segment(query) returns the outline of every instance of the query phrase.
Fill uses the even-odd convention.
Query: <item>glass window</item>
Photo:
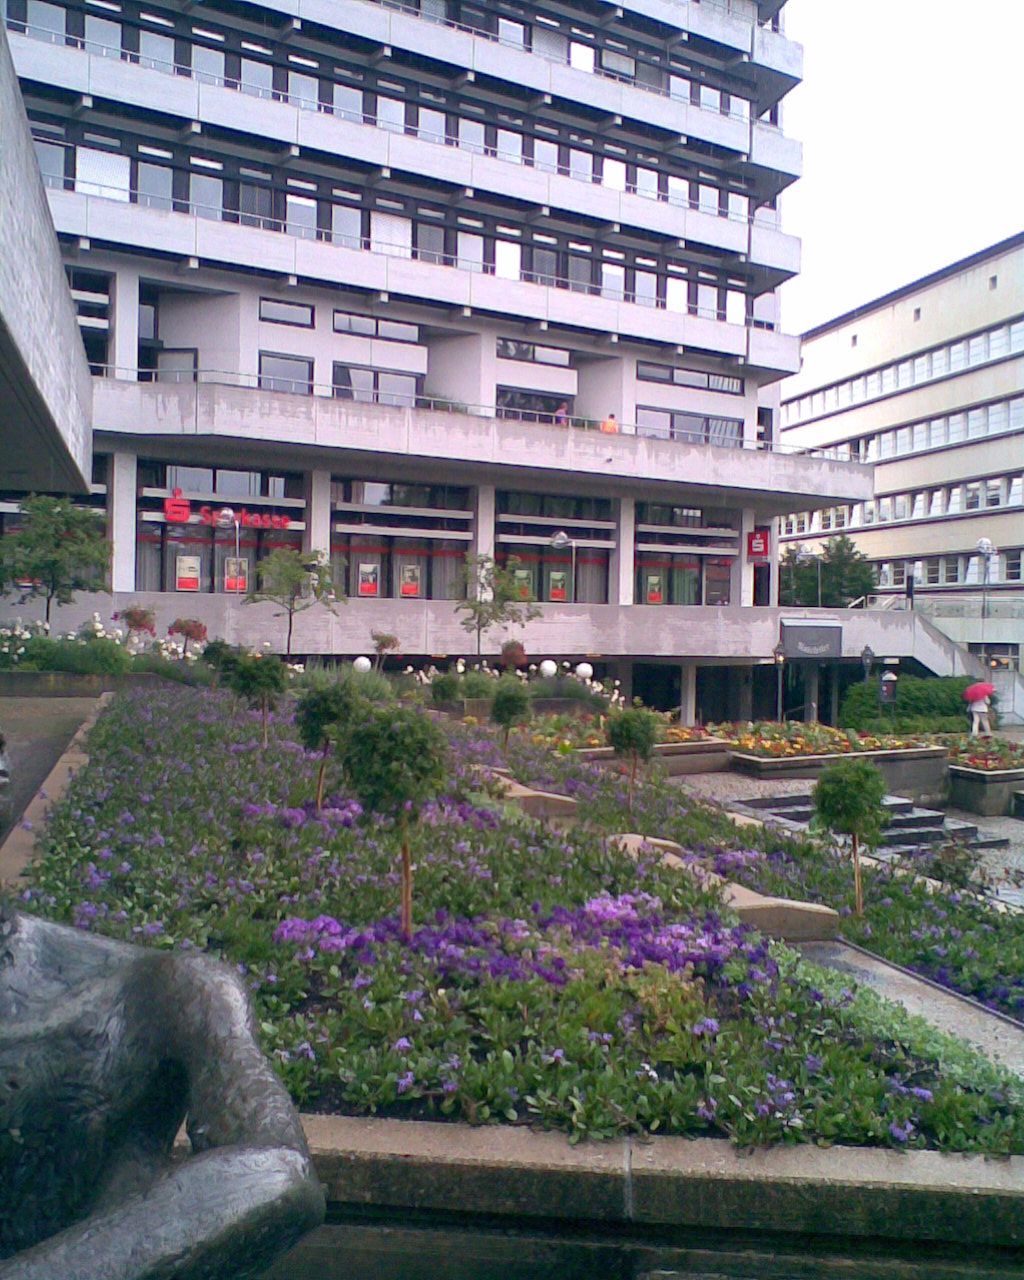
[[[623,298],[625,294],[625,267],[618,264],[603,262],[601,266],[601,290],[602,296],[617,299]]]
[[[523,49],[527,48],[527,27],[522,23],[499,17],[498,22],[498,38],[501,43]]]
[[[111,54],[120,55],[122,30],[119,22],[86,13],[84,24],[85,50],[91,53],[109,56]]]
[[[371,249],[375,252],[394,257],[407,258],[412,256],[412,221],[408,218],[374,210],[371,214]]]
[[[461,269],[473,272],[482,272],[484,268],[484,254],[485,242],[483,236],[473,233],[458,231],[457,236],[457,247],[458,265]]]
[[[63,43],[65,32],[65,9],[57,4],[47,3],[43,0],[27,0],[26,15],[29,32],[38,38],[47,39],[54,43]]]
[[[214,84],[223,84],[225,77],[225,56],[223,50],[199,44],[193,44],[191,48],[191,61],[193,74],[200,82]]]
[[[718,89],[702,83],[699,88],[699,103],[701,108],[717,112],[721,110],[721,93]]]
[[[496,146],[496,153],[499,158],[522,164],[523,160],[523,138],[521,134],[510,130],[500,129],[497,131]]]
[[[288,93],[290,101],[301,108],[316,110],[319,103],[319,81],[315,75],[288,70]]]
[[[312,394],[313,361],[299,357],[259,352],[259,385],[261,389],[298,394]]]
[[[356,207],[338,204],[333,204],[331,210],[332,223],[331,227],[332,241],[336,244],[355,249],[362,248],[362,210]]]
[[[622,161],[604,156],[602,163],[602,184],[610,189],[622,192],[626,191],[626,177],[627,173],[626,164]]]
[[[377,374],[378,403],[400,406],[412,407],[416,404],[417,382],[417,375],[379,370]]]
[[[314,309],[313,305],[268,298],[260,298],[259,315],[261,321],[310,328],[314,323]]]
[[[405,128],[405,102],[378,95],[376,102],[376,122],[378,127],[394,132],[403,133]]]
[[[309,239],[317,238],[317,202],[314,198],[300,196],[289,193],[286,196],[286,230],[288,234]]]
[[[593,72],[595,68],[595,51],[592,46],[573,41],[569,46],[569,63],[572,67],[589,72]]]
[[[738,447],[742,444],[743,426],[743,421],[727,418],[710,417],[709,422],[708,435],[709,443],[722,447]]]
[[[335,397],[367,403],[373,402],[375,390],[373,369],[349,366],[336,362],[333,367],[333,381]]]
[[[444,112],[437,110],[420,107],[418,111],[418,120],[417,131],[420,138],[434,143],[443,144],[446,140],[446,117]]]
[[[189,176],[189,189],[190,211],[199,217],[214,220],[221,220],[223,212],[223,180],[209,175],[192,172]]]
[[[636,413],[638,435],[667,439],[672,437],[672,415],[668,410],[663,410],[638,407]]]
[[[273,68],[271,64],[251,59],[241,58],[240,81],[242,91],[259,97],[268,98],[273,97]]]
[[[536,137],[533,141],[533,166],[547,172],[558,172],[558,148],[557,144]]]
[[[129,157],[112,152],[80,146],[76,148],[76,169],[75,190],[80,193],[127,202],[130,198],[130,171],[131,165]]]
[[[604,47],[600,52],[602,70],[621,78],[634,79],[636,72],[636,62],[634,58]]]
[[[458,138],[460,147],[479,154],[483,154],[485,150],[485,125],[482,121],[460,118],[458,122]]]
[[[704,579],[705,588],[704,595],[705,604],[711,606],[720,605],[729,605],[730,599],[731,564],[729,560],[710,559],[705,562]]]
[[[378,337],[385,340],[415,343],[419,340],[418,325],[402,322],[380,319],[376,323]]]
[[[569,176],[577,180],[588,182],[593,182],[593,155],[589,152],[573,149],[569,150]]]
[[[633,300],[640,306],[657,307],[657,276],[652,272],[636,270],[634,274],[634,293]]]
[[[239,184],[239,222],[245,225],[271,229],[274,223],[273,212],[273,192],[269,186],[245,182]]]
[[[172,209],[173,172],[168,166],[139,162],[137,169],[137,200],[140,205],[151,208]]]
[[[637,194],[646,198],[657,199],[659,191],[658,174],[656,170],[638,166],[636,170],[635,189]]]
[[[45,186],[63,190],[65,171],[65,147],[59,144],[33,139],[33,143],[36,156]]]
[[[146,30],[139,30],[139,65],[165,71],[173,69],[175,61],[174,54],[174,41],[173,37]]]
[[[558,255],[556,250],[534,246],[531,251],[532,271],[532,277],[535,282],[550,285],[556,284],[558,276]]]
[[[420,260],[440,264],[445,264],[445,229],[442,225],[420,222],[415,225],[416,245],[416,257]]]
[[[495,243],[495,274],[500,278],[516,280],[521,279],[521,247],[519,243],[498,239]]]

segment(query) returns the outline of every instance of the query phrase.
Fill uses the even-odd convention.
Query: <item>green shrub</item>
[[[586,686],[582,681],[565,674],[560,674],[549,678],[540,677],[531,679],[528,686],[530,697],[537,699],[564,699],[578,701],[584,704],[597,713],[607,709],[607,699]]]
[[[965,711],[957,716],[908,716],[892,718],[884,716],[864,721],[859,727],[861,732],[872,734],[892,734],[905,735],[962,733],[967,730],[967,717]]]
[[[615,754],[630,759],[630,769],[628,789],[628,806],[632,809],[635,781],[640,762],[648,760],[651,756],[659,735],[659,718],[653,713],[641,707],[619,712],[609,718],[606,731],[607,739]]]
[[[510,730],[515,723],[524,721],[530,717],[530,697],[527,689],[519,679],[513,676],[507,676],[497,682],[491,709],[491,719],[502,728],[504,742],[507,747]]]
[[[430,688],[432,701],[436,704],[452,702],[460,697],[460,684],[459,677],[450,671],[437,676],[431,681]]]
[[[287,686],[288,674],[284,663],[275,655],[243,654],[232,664],[228,673],[228,684],[234,693],[248,701],[251,706],[260,707],[262,722],[262,741],[265,749],[268,744],[268,729],[269,713]]]
[[[315,807],[317,814],[322,810],[324,783],[327,760],[332,742],[340,741],[358,715],[360,707],[368,705],[356,690],[354,681],[337,680],[325,681],[304,690],[296,705],[295,719],[300,742],[310,752],[319,751],[321,756],[317,776]]]
[[[883,710],[880,706],[877,677],[855,684],[847,692],[843,700],[839,718],[840,728],[865,730],[876,723],[898,731],[944,731],[938,727],[914,728],[903,724],[903,720],[912,720],[918,725],[936,720],[957,719],[956,732],[964,728],[966,704],[963,698],[963,690],[974,681],[969,677],[920,678],[901,676],[896,683],[896,702]]]
[[[216,673],[202,663],[188,663],[163,657],[157,653],[145,653],[132,656],[131,665],[132,672],[154,674],[161,678],[192,687],[213,687],[216,683]]]
[[[125,674],[132,668],[132,660],[126,649],[112,639],[100,638],[82,641],[76,640],[55,640],[44,637],[35,637],[25,642],[25,652],[19,665],[23,669],[31,663],[31,670],[65,672],[71,674],[117,676]]]
[[[327,689],[343,684],[352,694],[372,703],[386,703],[395,701],[396,692],[390,678],[377,671],[359,672],[350,664],[326,665],[310,662],[303,673],[295,678],[296,690]]]
[[[852,839],[854,870],[855,908],[857,916],[863,915],[863,898],[860,859],[860,841],[873,845],[878,842],[886,816],[882,802],[886,793],[885,779],[877,766],[866,760],[847,759],[835,763],[822,772],[813,790],[816,824],[836,834],[849,835]]]
[[[494,678],[479,670],[471,670],[464,673],[460,682],[460,696],[464,699],[488,699],[494,696],[496,682]]]

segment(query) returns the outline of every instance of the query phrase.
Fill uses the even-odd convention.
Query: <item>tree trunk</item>
[[[294,616],[294,608],[288,608],[288,622],[286,644],[286,659],[290,660],[291,654],[292,637]]]
[[[412,937],[412,886],[413,876],[408,831],[408,820],[404,812],[400,820],[401,840],[402,868],[401,923],[402,934],[406,942],[410,942]]]
[[[266,694],[261,698],[262,718],[262,745],[265,750],[268,746],[269,699]]]
[[[855,913],[858,917],[863,915],[863,899],[859,842],[859,837],[855,833],[852,837],[855,901]]]
[[[628,807],[631,813],[633,806],[634,792],[638,766],[638,758],[634,752],[631,761],[631,765],[628,784]]]
[[[318,774],[316,793],[315,810],[318,816],[322,810],[326,763],[330,747],[330,740],[326,740],[323,747]]]
[[[45,619],[46,623],[49,624],[51,619],[51,609],[53,597],[53,594],[48,594],[46,598]]]

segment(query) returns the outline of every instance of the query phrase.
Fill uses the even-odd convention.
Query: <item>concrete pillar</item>
[[[809,663],[805,665],[804,676],[805,703],[804,712],[804,721],[809,722],[818,722],[819,690],[819,683],[820,669],[818,663]]]
[[[779,541],[780,521],[777,517],[771,520],[771,532],[769,546],[770,581],[769,594],[769,604],[776,607],[779,602],[780,578],[780,546]]]
[[[113,592],[133,593],[136,589],[137,461],[135,454],[116,452],[111,459],[108,481],[107,505],[109,531],[112,544],[111,588]]]
[[[621,606],[634,604],[635,578],[635,500],[631,497],[623,497],[619,499],[615,546],[610,558],[609,602]]]
[[[112,336],[108,351],[108,362],[114,367],[113,376],[121,380],[137,380],[139,329],[139,273],[130,269],[119,268],[113,280]]]
[[[746,607],[752,607],[754,598],[754,578],[753,565],[749,562],[747,553],[748,536],[755,528],[755,514],[752,508],[744,508],[741,512],[739,535],[739,552],[732,565],[730,587],[730,604]]]
[[[680,724],[687,726],[693,726],[696,722],[696,706],[697,666],[693,662],[680,665]]]
[[[830,724],[834,727],[838,726],[840,699],[840,668],[836,662],[829,665],[829,690]]]
[[[317,470],[307,473],[306,478],[305,495],[306,499],[305,528],[303,535],[302,550],[306,553],[324,552],[329,558],[331,538],[330,524],[331,518],[331,498],[330,494],[331,478],[330,471]]]
[[[495,487],[491,485],[479,485],[476,490],[474,504],[474,535],[471,549],[474,554],[495,557],[496,504]]]
[[[736,677],[736,684],[738,700],[738,719],[742,721],[752,720],[753,696],[752,683],[752,668],[748,667],[737,668]]]

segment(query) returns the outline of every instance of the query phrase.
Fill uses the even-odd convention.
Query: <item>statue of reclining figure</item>
[[[324,1197],[313,1170],[296,1109],[257,1046],[252,1015],[242,986],[230,972],[201,956],[136,948],[5,909],[0,903],[0,1280],[122,1280],[249,1277],[324,1218]],[[184,1118],[194,1154],[172,1163],[172,1145]]]

